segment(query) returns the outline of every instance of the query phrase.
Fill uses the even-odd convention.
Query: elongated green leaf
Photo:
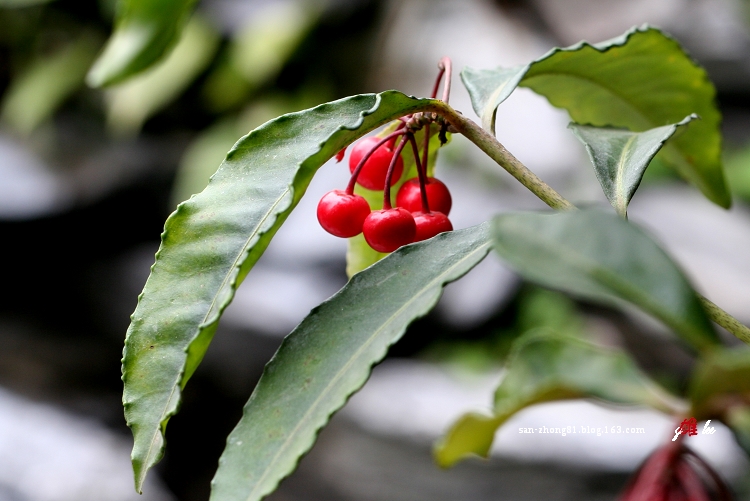
[[[7,122],[18,132],[25,135],[30,133],[51,116],[62,103],[73,93],[82,86],[86,72],[101,44],[100,38],[91,33],[84,33],[79,38],[58,51],[32,63],[29,68],[14,79],[3,100],[1,113],[3,121]]]
[[[180,36],[183,28],[191,14],[195,0],[121,0],[118,6],[115,28],[102,53],[88,73],[87,82],[92,87],[108,86],[122,81],[146,69],[163,58],[173,48]]]
[[[508,69],[478,70],[467,68],[461,73],[461,78],[471,95],[473,108],[482,119],[483,127],[494,132],[494,122],[497,106],[507,98],[518,85],[527,87],[544,96],[555,106],[566,109],[575,122],[603,126],[611,125],[641,131],[677,122],[693,112],[702,118],[664,150],[664,159],[686,179],[694,184],[712,201],[723,207],[731,205],[731,197],[727,188],[721,162],[720,113],[715,104],[715,89],[704,70],[689,57],[675,40],[648,26],[631,29],[622,36],[597,44],[582,42],[567,48],[557,48],[527,65]]]
[[[556,214],[524,213],[501,215],[494,218],[493,233],[495,250],[524,277],[542,285],[572,293],[591,300],[612,303],[618,299],[628,301],[662,321],[697,350],[704,350],[718,344],[718,339],[695,293],[683,274],[668,256],[644,233],[635,226],[612,214],[596,211],[575,211]]]
[[[506,374],[496,392],[493,412],[491,416],[474,413],[468,414],[459,419],[435,449],[436,460],[441,466],[448,467],[465,457],[474,454],[486,457],[489,453],[495,431],[515,413],[533,404],[555,400],[591,397],[618,404],[633,404],[649,406],[668,413],[684,411],[686,406],[651,382],[637,367],[627,354],[620,351],[606,350],[579,339],[550,333],[542,330],[518,339],[509,358]]]
[[[157,65],[107,92],[108,112],[108,124],[111,129],[121,134],[136,133],[147,119],[178,97],[210,62],[218,45],[219,39],[218,35],[207,22],[197,15],[192,18],[183,31],[183,35],[172,52]]]
[[[357,275],[337,294],[314,310],[286,339],[266,369],[244,410],[242,419],[229,437],[214,480],[211,501],[257,501],[274,490],[280,480],[292,472],[301,456],[311,448],[318,432],[351,395],[365,383],[373,365],[384,358],[390,345],[399,339],[411,321],[426,314],[438,301],[444,285],[461,277],[484,258],[490,249],[488,224],[442,234],[428,241],[404,247]]]
[[[123,357],[124,402],[126,419],[134,434],[135,443],[132,457],[137,489],[141,486],[146,473],[163,455],[165,425],[179,406],[181,390],[200,362],[215,332],[220,315],[233,298],[236,289],[265,249],[275,233],[302,196],[317,169],[343,147],[369,131],[395,118],[412,112],[430,102],[409,97],[394,91],[384,93],[355,96],[277,118],[252,131],[234,146],[204,191],[181,204],[166,222],[161,246],[128,330]]]
[[[646,169],[653,158],[667,141],[676,131],[679,126],[683,126],[696,119],[698,115],[690,115],[678,123],[655,128],[644,132],[632,132],[626,129],[607,128],[575,124],[568,125],[585,146],[594,167],[596,175],[610,203],[622,217],[627,217],[627,207],[632,197],[639,186]]]

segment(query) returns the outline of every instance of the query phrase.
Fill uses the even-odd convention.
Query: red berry
[[[401,208],[393,208],[374,211],[369,214],[365,220],[363,227],[364,238],[373,249],[379,252],[392,252],[402,246],[412,242],[416,233],[416,224],[414,218],[410,212]]]
[[[416,226],[416,234],[414,240],[416,242],[428,239],[433,237],[440,233],[453,230],[452,224],[446,215],[440,212],[432,211],[429,213],[424,213],[420,211],[412,214],[414,218]]]
[[[425,184],[425,189],[427,196],[430,211],[440,212],[447,216],[449,214],[452,204],[452,199],[449,191],[445,184],[433,177],[428,177]],[[420,186],[418,178],[414,178],[406,181],[400,188],[396,198],[396,206],[404,208],[411,212],[419,212],[423,210],[420,190]]]
[[[347,238],[355,236],[362,232],[363,224],[370,212],[369,204],[363,197],[353,194],[349,194],[342,190],[332,190],[322,197],[317,208],[317,217],[322,227],[328,232],[338,237]]]
[[[375,190],[384,190],[387,171],[394,154],[393,145],[391,142],[387,142],[373,152],[364,165],[358,176],[357,181],[360,185],[368,189]],[[349,161],[350,171],[353,173],[362,158],[378,143],[383,139],[372,136],[365,138],[357,143],[352,149]],[[403,171],[403,159],[399,156],[394,167],[393,175],[391,181],[391,186],[399,180]]]

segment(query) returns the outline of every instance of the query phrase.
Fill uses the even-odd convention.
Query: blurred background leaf
[[[137,133],[148,118],[177,98],[207,66],[211,62],[219,42],[218,34],[207,22],[196,15],[186,26],[179,41],[166,58],[157,65],[119,85],[108,89],[106,97],[108,105],[107,120],[109,129],[118,135],[131,135]]]

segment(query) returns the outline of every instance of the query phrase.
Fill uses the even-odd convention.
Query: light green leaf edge
[[[444,285],[461,277],[482,260],[490,250],[488,223],[470,228],[441,234],[430,240],[403,247],[355,276],[341,291],[315,309],[285,340],[266,368],[244,410],[242,418],[229,437],[212,485],[211,501],[258,501],[275,489],[280,481],[294,470],[300,457],[311,448],[320,429],[326,425],[330,418],[368,379],[372,366],[384,358],[390,346],[402,336],[409,323],[429,312],[438,301]]]
[[[580,210],[563,213],[515,213],[496,216],[493,220],[493,239],[495,251],[519,273],[525,278],[541,285],[570,293],[599,303],[616,304],[621,300],[627,301],[660,320],[698,352],[705,352],[719,345],[718,337],[695,292],[682,271],[656,243],[640,229],[614,214],[593,210]]]
[[[732,204],[721,161],[721,115],[715,103],[716,91],[705,70],[687,55],[677,41],[654,28],[644,25],[631,29],[621,36],[596,44],[581,42],[567,48],[556,48],[527,65],[489,70],[464,69],[461,73],[462,80],[470,94],[474,110],[481,118],[483,127],[493,133],[497,107],[519,86],[524,86],[546,97],[552,105],[567,110],[574,122],[602,126],[611,125],[641,131],[674,123],[693,112],[703,118],[664,149],[663,158],[683,177],[699,188],[707,198],[726,209]]]
[[[535,404],[549,401],[592,397],[609,403],[648,406],[670,414],[680,414],[686,410],[686,405],[662,389],[641,372],[629,356],[623,351],[606,349],[580,339],[552,333],[545,330],[537,330],[520,338],[514,343],[503,380],[496,390],[493,415],[470,413],[463,416],[454,424],[443,439],[435,445],[434,454],[437,463],[443,467],[450,467],[463,458],[474,455],[488,457],[496,430],[518,411]]]
[[[92,87],[104,87],[118,83],[150,67],[168,54],[180,38],[181,33],[189,18],[196,0],[119,0],[114,31],[86,77],[86,82]]]
[[[640,184],[647,167],[653,158],[679,128],[700,117],[693,113],[677,123],[656,128],[641,132],[634,132],[624,129],[586,125],[571,123],[569,127],[577,138],[584,144],[598,179],[609,202],[619,215],[627,219],[627,207]]]
[[[220,315],[233,298],[236,289],[268,245],[272,237],[301,198],[317,169],[341,149],[366,133],[393,119],[427,107],[433,100],[412,98],[394,90],[382,93],[354,96],[274,119],[259,127],[237,142],[203,191],[180,204],[166,222],[161,245],[128,329],[123,356],[124,405],[126,419],[134,434],[133,464],[136,488],[140,492],[146,473],[163,455],[165,429],[169,418],[177,412],[182,389],[201,361],[216,330]]]

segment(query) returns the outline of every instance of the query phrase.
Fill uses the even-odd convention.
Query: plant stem
[[[434,111],[444,117],[456,131],[470,140],[541,200],[553,209],[560,210],[574,210],[576,207],[538,177],[517,159],[494,137],[472,121],[464,117],[446,103],[436,102]]]
[[[747,344],[750,344],[750,329],[710,300],[700,295],[699,299],[710,319],[731,333],[736,337]]]
[[[544,182],[517,159],[493,136],[469,119],[464,117],[458,112],[446,103],[434,100],[431,105],[422,110],[436,113],[443,117],[457,132],[462,134],[476,145],[541,200],[550,207],[557,210],[576,210],[577,208]],[[717,305],[704,297],[698,296],[708,316],[711,320],[731,333],[746,344],[750,344],[750,329]]]

